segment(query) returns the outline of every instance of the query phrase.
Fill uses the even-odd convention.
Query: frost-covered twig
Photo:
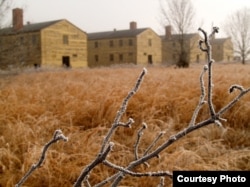
[[[111,141],[108,146],[101,155],[100,153],[95,160],[87,166],[86,167],[82,172],[78,178],[74,185],[74,187],[80,187],[82,186],[82,182],[83,182],[85,178],[86,180],[91,170],[97,165],[103,162],[104,161],[114,145],[113,141],[112,143]]]
[[[128,103],[130,99],[138,90],[143,80],[143,79],[147,72],[146,68],[144,68],[137,81],[134,87],[128,94],[123,101],[119,111],[118,111],[112,126],[109,131],[107,135],[105,137],[103,142],[102,147],[100,152],[103,152],[112,135],[118,126],[121,125],[121,121],[120,123],[121,118],[125,112],[127,108]],[[128,128],[134,121],[131,119],[129,119],[129,122],[126,124],[129,124]]]
[[[144,156],[148,154],[149,152],[155,145],[158,141],[165,133],[165,131],[161,131],[158,135],[148,147],[145,151],[144,154]]]
[[[208,67],[209,66],[205,65],[202,72],[200,76],[200,82],[201,90],[201,94],[200,99],[198,105],[195,110],[192,117],[190,122],[189,125],[189,126],[193,126],[195,124],[196,120],[196,119],[201,108],[206,102],[205,99],[206,94],[205,92],[204,77],[205,72],[208,70]]]
[[[137,160],[139,158],[138,153],[138,148],[141,138],[143,134],[143,129],[144,131],[147,127],[146,123],[143,123],[142,127],[138,130],[137,137],[137,139],[135,143],[134,148],[135,160]]]
[[[49,147],[54,143],[55,143],[60,140],[68,141],[68,138],[64,136],[61,130],[56,130],[54,133],[53,137],[44,147],[40,158],[38,162],[37,163],[32,165],[30,169],[23,177],[15,186],[16,187],[21,187],[21,186],[34,171],[35,170],[41,166],[44,161],[45,157],[46,157],[46,153]]]
[[[137,172],[133,172],[129,170],[128,170],[125,168],[114,164],[106,160],[102,162],[104,163],[102,164],[104,164],[119,171],[121,171],[132,176],[137,177],[141,177],[145,176],[143,177],[156,176],[156,177],[163,176],[168,176],[172,178],[172,173],[168,172],[170,171],[165,171],[149,172],[141,173]]]
[[[131,118],[129,118],[128,122],[125,123],[121,122],[121,119],[127,108],[128,103],[132,96],[137,92],[139,88],[142,83],[143,79],[147,72],[146,68],[144,68],[136,82],[135,86],[133,88],[128,94],[123,101],[119,110],[112,125],[107,134],[104,138],[100,151],[95,160],[84,169],[83,170],[74,185],[74,187],[81,187],[82,182],[83,182],[86,177],[91,171],[91,170],[99,164],[104,161],[111,148],[110,147],[110,140],[116,129],[120,126],[127,127],[131,127],[132,123],[134,123],[134,120]],[[113,147],[113,142],[112,145]]]
[[[210,44],[210,40],[214,34],[218,32],[218,28],[214,27],[212,32],[208,37],[207,33],[202,29],[198,29],[204,34],[204,39],[199,41],[200,49],[207,54],[207,59],[208,63],[204,67],[200,76],[200,80],[201,94],[199,102],[196,108],[193,113],[190,123],[187,127],[166,139],[161,145],[157,147],[155,146],[159,139],[163,136],[163,132],[160,133],[147,148],[142,156],[139,156],[138,151],[143,131],[147,128],[144,126],[138,130],[137,137],[134,147],[135,160],[131,161],[126,167],[114,164],[108,161],[105,156],[103,159],[95,160],[82,172],[85,173],[79,181],[82,181],[97,164],[101,163],[118,171],[118,172],[107,178],[98,184],[93,187],[99,187],[104,185],[112,181],[111,187],[117,187],[125,175],[130,175],[135,177],[150,176],[165,176],[172,177],[171,172],[167,171],[143,172],[133,172],[134,168],[142,164],[144,164],[151,159],[159,156],[161,152],[167,148],[175,142],[188,134],[196,130],[211,124],[216,124],[222,127],[221,120],[222,120],[221,115],[229,109],[244,95],[250,91],[250,88],[245,90],[242,86],[236,85],[232,86],[229,91],[232,92],[237,89],[241,93],[237,96],[223,108],[216,113],[215,109],[214,109],[212,97],[213,93],[212,74],[212,65],[214,61],[212,58],[212,48]],[[138,79],[134,88],[129,92],[127,96],[124,100],[121,106],[109,131],[105,137],[100,151],[97,158],[102,156],[104,152],[105,153],[110,142],[111,137],[115,131],[117,127],[121,126],[126,127],[130,127],[134,121],[130,118],[127,123],[120,122],[122,116],[125,112],[128,104],[129,99],[133,96],[138,89],[146,72],[145,68]],[[207,99],[210,116],[206,119],[200,122],[196,122],[197,117],[201,108],[205,102],[206,95],[207,95]],[[208,80],[207,89],[205,89],[204,80],[204,76],[207,71],[208,73]],[[164,178],[161,178],[161,182],[158,186],[160,187],[164,186]],[[80,184],[74,186],[80,187],[81,182],[77,184]]]
[[[155,149],[155,150],[148,154],[146,154],[137,160],[130,163],[125,169],[125,171],[120,171],[117,176],[113,182],[111,186],[116,187],[120,182],[123,178],[126,173],[126,171],[130,171],[137,166],[160,154],[164,150],[172,144],[181,138],[194,131],[198,129],[214,123],[222,127],[220,120],[223,119],[219,116],[230,108],[245,94],[250,91],[250,89],[244,89],[243,87],[234,85],[229,89],[231,93],[234,89],[238,89],[242,92],[232,101],[218,112],[216,113],[213,106],[212,97],[212,86],[213,88],[212,79],[212,65],[214,61],[211,57],[212,53],[212,49],[210,44],[210,40],[214,34],[218,32],[218,28],[214,26],[212,33],[208,36],[204,30],[200,28],[199,29],[204,35],[204,39],[199,41],[200,48],[203,52],[207,53],[208,64],[204,66],[203,72],[201,74],[200,79],[201,91],[201,95],[199,103],[197,107],[194,112],[193,116],[190,123],[188,127],[184,129],[172,136],[161,145]],[[203,78],[204,74],[208,69],[208,84],[207,86],[208,104],[210,115],[210,117],[202,122],[196,123],[196,119],[199,111],[201,107],[205,102],[205,88]]]
[[[213,27],[213,29],[212,33],[208,37],[206,32],[203,29],[199,28],[198,30],[202,32],[204,36],[204,39],[199,41],[200,49],[207,54],[208,70],[208,101],[209,109],[211,117],[213,117],[215,116],[215,112],[212,101],[212,89],[213,85],[212,80],[212,63],[215,61],[212,58],[212,47],[210,43],[210,40],[215,33],[218,33],[219,28],[217,27]],[[205,49],[203,45],[203,43],[205,45]]]
[[[239,96],[238,94],[231,102],[230,102],[217,113],[218,118],[219,117],[228,110],[233,107],[235,103],[237,103],[240,99],[242,97],[249,92],[250,92],[250,88],[246,89],[245,90],[242,86],[236,85],[234,85],[230,87],[229,91],[230,93],[234,91],[236,89],[240,90]]]

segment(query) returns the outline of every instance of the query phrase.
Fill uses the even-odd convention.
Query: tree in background
[[[160,0],[161,13],[162,19],[161,21],[163,22],[164,26],[169,25],[170,25],[174,32],[174,33],[178,34],[178,41],[180,48],[179,52],[178,53],[179,58],[178,56],[177,66],[180,67],[188,67],[189,65],[189,61],[187,57],[187,52],[184,45],[185,45],[185,34],[189,33],[192,29],[195,17],[195,10],[191,1],[189,0]]]
[[[225,23],[225,30],[227,34],[231,37],[234,45],[234,50],[235,54],[239,55],[241,59],[242,64],[246,64],[246,60],[250,53],[250,9],[248,8],[243,8],[234,13],[230,16],[227,19]]]
[[[13,0],[0,0],[0,28],[4,27],[7,23],[8,24],[9,21],[6,16],[6,13],[9,12],[13,5]]]

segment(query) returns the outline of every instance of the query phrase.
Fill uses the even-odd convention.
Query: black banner
[[[226,185],[224,186],[244,187],[250,187],[250,171],[174,171],[173,174],[173,187],[185,187],[189,186],[196,187],[220,187]]]

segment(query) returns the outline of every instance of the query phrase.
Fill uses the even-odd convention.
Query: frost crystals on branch
[[[68,141],[68,138],[64,136],[61,130],[56,130],[54,133],[53,138],[44,146],[41,156],[39,160],[36,164],[33,164],[30,169],[23,177],[15,186],[16,187],[21,187],[21,186],[34,171],[35,170],[41,166],[45,158],[46,154],[47,151],[50,146],[54,143],[55,143],[60,140]]]
[[[114,144],[110,142],[110,140],[115,131],[119,126],[126,127],[131,127],[131,126],[134,122],[135,121],[131,118],[129,118],[128,122],[125,123],[121,122],[121,119],[123,115],[126,111],[128,103],[132,96],[137,92],[139,88],[142,83],[143,79],[147,72],[146,68],[144,68],[136,82],[135,86],[134,87],[128,94],[123,101],[121,106],[116,116],[111,128],[109,130],[103,141],[102,146],[101,144],[101,149],[95,160],[86,167],[85,167],[74,185],[74,187],[80,187],[82,186],[82,182],[86,180],[86,178],[94,167],[101,163],[105,160],[107,156]]]
[[[237,89],[241,93],[237,96],[223,108],[217,112],[215,111],[212,98],[213,93],[212,72],[212,64],[215,62],[212,58],[212,48],[210,44],[210,40],[216,32],[218,33],[219,28],[214,27],[212,33],[209,35],[202,29],[200,27],[199,31],[203,34],[204,38],[199,41],[199,46],[201,50],[207,54],[207,63],[204,67],[201,73],[200,78],[200,84],[201,92],[200,99],[196,108],[194,111],[189,124],[187,127],[166,139],[160,146],[156,147],[155,146],[159,139],[163,137],[164,131],[159,133],[153,141],[148,147],[141,155],[139,152],[139,146],[142,139],[143,132],[146,130],[146,123],[143,123],[143,126],[138,130],[137,134],[137,138],[134,145],[134,159],[126,166],[121,166],[114,164],[109,161],[104,157],[100,159],[107,149],[107,145],[109,145],[110,139],[114,132],[117,127],[121,126],[125,127],[129,127],[133,122],[132,118],[126,123],[121,123],[120,120],[122,116],[126,110],[129,100],[135,93],[138,89],[146,72],[145,68],[139,77],[134,88],[129,92],[127,96],[124,100],[119,111],[118,112],[113,124],[103,142],[101,150],[96,160],[95,160],[84,170],[85,174],[81,175],[81,179],[80,181],[84,180],[91,170],[98,164],[99,164],[101,160],[103,164],[114,169],[118,171],[117,173],[105,179],[100,183],[95,185],[95,187],[99,187],[104,185],[112,181],[111,187],[117,187],[122,179],[123,180],[125,175],[130,175],[136,177],[146,176],[149,177],[151,176],[162,177],[159,186],[164,186],[164,177],[168,177],[172,178],[172,174],[168,171],[144,172],[146,173],[134,172],[133,169],[142,164],[145,164],[149,166],[148,161],[153,158],[159,158],[160,153],[163,151],[176,141],[190,133],[198,129],[206,126],[211,124],[215,124],[222,127],[222,120],[221,115],[225,113],[229,109],[245,94],[250,91],[250,89],[245,89],[239,85],[234,85],[229,89],[230,93]],[[200,122],[196,122],[197,117],[201,108],[203,107],[205,103],[208,103],[209,113],[208,118]],[[206,87],[204,81],[204,75],[208,72],[208,82]],[[74,186],[81,187],[81,181]]]
[[[215,62],[212,58],[212,48],[210,44],[210,40],[216,32],[217,34],[220,28],[214,27],[212,32],[208,37],[207,33],[203,29],[199,28],[199,32],[200,30],[205,38],[201,40],[200,39],[199,44],[200,49],[207,54],[207,65],[205,65],[200,76],[200,80],[201,94],[199,103],[194,112],[188,127],[173,135],[168,139],[161,145],[154,150],[149,153],[148,152],[141,157],[134,161],[129,164],[124,170],[120,170],[118,174],[112,176],[112,179],[115,178],[111,186],[116,187],[128,172],[126,171],[130,171],[137,166],[145,162],[154,157],[156,157],[164,150],[176,141],[190,133],[198,129],[206,126],[211,124],[215,124],[219,126],[222,126],[221,120],[225,120],[221,118],[221,115],[225,113],[229,109],[244,95],[250,91],[250,88],[245,89],[241,86],[237,85],[233,85],[230,89],[230,93],[236,89],[240,91],[240,94],[228,104],[217,113],[214,108],[212,99],[212,95],[213,90],[212,89],[213,85],[212,80],[212,64]],[[207,99],[210,116],[205,120],[197,123],[196,120],[198,115],[201,108],[206,102],[205,98],[206,98],[205,88],[204,81],[204,75],[207,71],[208,73],[207,98]],[[164,175],[167,176],[172,176],[170,175]]]

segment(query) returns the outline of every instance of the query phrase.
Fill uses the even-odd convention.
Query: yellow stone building
[[[65,19],[50,21],[39,23],[32,23],[23,24],[23,10],[17,8],[13,10],[13,27],[0,29],[0,68],[6,68],[28,66],[54,66],[77,67],[94,67],[107,66],[119,64],[140,64],[144,65],[151,64],[169,64],[167,65],[177,64],[180,56],[180,39],[183,39],[186,58],[189,63],[197,63],[206,61],[206,54],[200,51],[198,44],[201,36],[197,33],[180,35],[176,34],[172,34],[171,26],[167,26],[165,32],[165,36],[160,36],[150,28],[137,28],[137,22],[130,22],[129,29],[123,30],[116,30],[104,32],[90,33],[86,33]],[[225,38],[217,39],[213,38],[211,41],[214,60],[228,62],[233,60],[233,45],[230,38]]]
[[[213,38],[210,43],[211,43],[212,47],[212,58],[217,62],[230,62],[234,60],[234,57],[233,44],[231,40],[231,38]]]
[[[23,10],[18,8],[13,10],[13,26],[10,28],[6,28],[0,29],[0,67],[3,68],[30,66],[39,66],[43,65],[50,66],[83,67],[87,67],[87,37],[86,33],[65,19],[31,24],[32,23],[23,24]]]
[[[197,33],[186,34],[182,35],[178,34],[172,34],[172,30],[171,26],[166,26],[165,31],[165,35],[161,36],[162,40],[162,61],[164,64],[171,65],[176,65],[179,59],[181,50],[181,46],[180,42],[183,41],[183,46],[186,53],[186,60],[190,63],[195,63],[204,62],[206,58],[205,53],[201,52],[200,48],[199,50],[198,42],[200,38],[199,34]]]
[[[171,26],[166,26],[165,35],[161,36],[162,40],[162,62],[165,64],[170,65],[177,64],[177,63],[179,59],[181,49],[180,48],[180,41],[182,40],[184,44],[184,49],[187,55],[186,59],[190,63],[194,63],[205,62],[207,58],[205,53],[200,50],[198,44],[198,42],[201,38],[199,34],[197,33],[186,34],[182,35],[178,34],[172,34],[171,30]],[[211,42],[212,50],[212,57],[215,61],[220,62],[220,61],[229,62],[233,60],[233,46],[232,42],[230,38],[212,38],[210,44]]]
[[[124,64],[128,63],[137,64],[157,64],[161,63],[161,38],[150,28],[137,28],[137,22],[130,22],[130,28],[126,30],[118,30],[114,29],[113,31],[102,32],[92,33],[88,33],[88,66],[91,67],[104,66],[108,66],[116,64]]]

